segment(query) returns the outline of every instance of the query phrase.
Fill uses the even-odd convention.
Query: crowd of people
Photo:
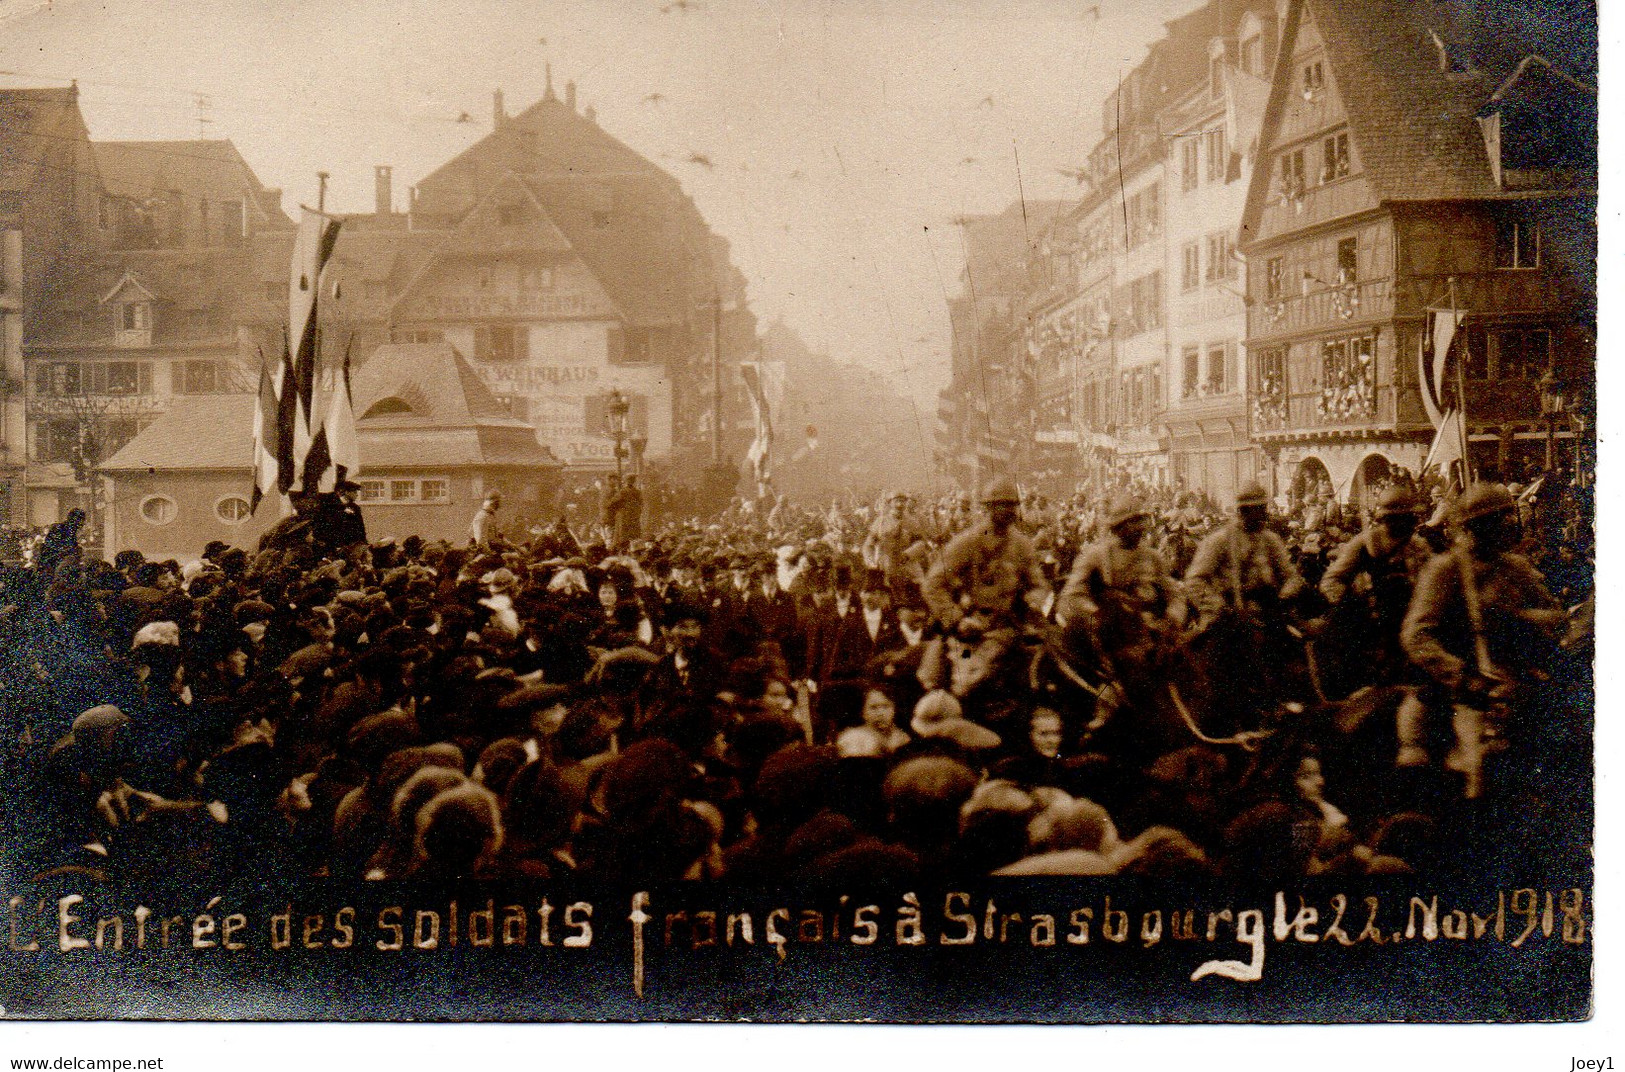
[[[1421,490],[1396,482],[1368,518],[1276,518],[1261,488],[1244,487],[1233,506],[1119,477],[1053,502],[998,479],[978,494],[918,502],[899,492],[869,510],[740,503],[717,520],[668,523],[645,535],[624,488],[601,530],[503,532],[500,495],[486,498],[466,543],[365,540],[361,514],[342,497],[303,508],[254,549],[211,544],[198,562],[86,557],[72,528],[50,534],[28,563],[0,572],[0,702],[11,877],[71,874],[101,880],[282,875],[351,879],[577,877],[616,882],[906,881],[989,874],[1121,874],[1259,879],[1430,871],[1451,858],[1460,829],[1518,780],[1495,772],[1589,763],[1582,618],[1591,576],[1585,505],[1566,491],[1521,502],[1500,485],[1478,484],[1435,509]]]

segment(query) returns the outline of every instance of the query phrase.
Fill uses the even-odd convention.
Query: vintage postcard
[[[20,1019],[1060,1023],[1572,1021],[1591,1016],[1599,55],[1597,8],[1584,0],[1014,0],[351,3],[5,0],[0,23],[0,1007]]]

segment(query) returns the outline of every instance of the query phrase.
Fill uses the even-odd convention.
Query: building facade
[[[1446,406],[1465,394],[1474,474],[1519,481],[1546,462],[1552,445],[1583,433],[1585,402],[1575,402],[1593,380],[1595,305],[1595,91],[1541,57],[1538,24],[1510,27],[1463,20],[1460,6],[1340,0],[1295,0],[1289,5],[1240,237],[1248,261],[1250,432],[1269,460],[1273,489],[1283,506],[1315,496],[1364,507],[1396,466],[1419,475],[1436,430],[1420,385],[1435,367],[1431,327],[1441,315],[1463,314],[1463,327],[1438,363]],[[1530,117],[1562,115],[1560,144],[1544,142],[1552,127]],[[1367,44],[1378,37],[1394,43],[1378,57]]]

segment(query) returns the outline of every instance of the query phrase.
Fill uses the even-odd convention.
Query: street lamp
[[[630,402],[619,389],[614,389],[611,393],[608,404],[608,411],[611,433],[615,441],[615,458],[617,478],[621,477],[625,450],[624,443],[627,431],[627,420],[630,409]]]
[[[629,443],[631,449],[633,472],[635,476],[641,477],[643,468],[643,457],[648,444],[648,435],[638,432],[630,436]]]
[[[1541,411],[1546,424],[1545,471],[1550,472],[1554,467],[1554,450],[1555,424],[1565,413],[1568,407],[1568,400],[1563,383],[1548,369],[1543,374],[1538,382]]]

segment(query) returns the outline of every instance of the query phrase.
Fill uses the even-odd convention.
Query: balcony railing
[[[1258,302],[1252,309],[1252,333],[1254,337],[1291,334],[1303,330],[1389,317],[1392,313],[1391,279],[1383,278],[1359,281],[1349,284],[1309,284],[1314,288],[1307,294],[1295,292]]]

